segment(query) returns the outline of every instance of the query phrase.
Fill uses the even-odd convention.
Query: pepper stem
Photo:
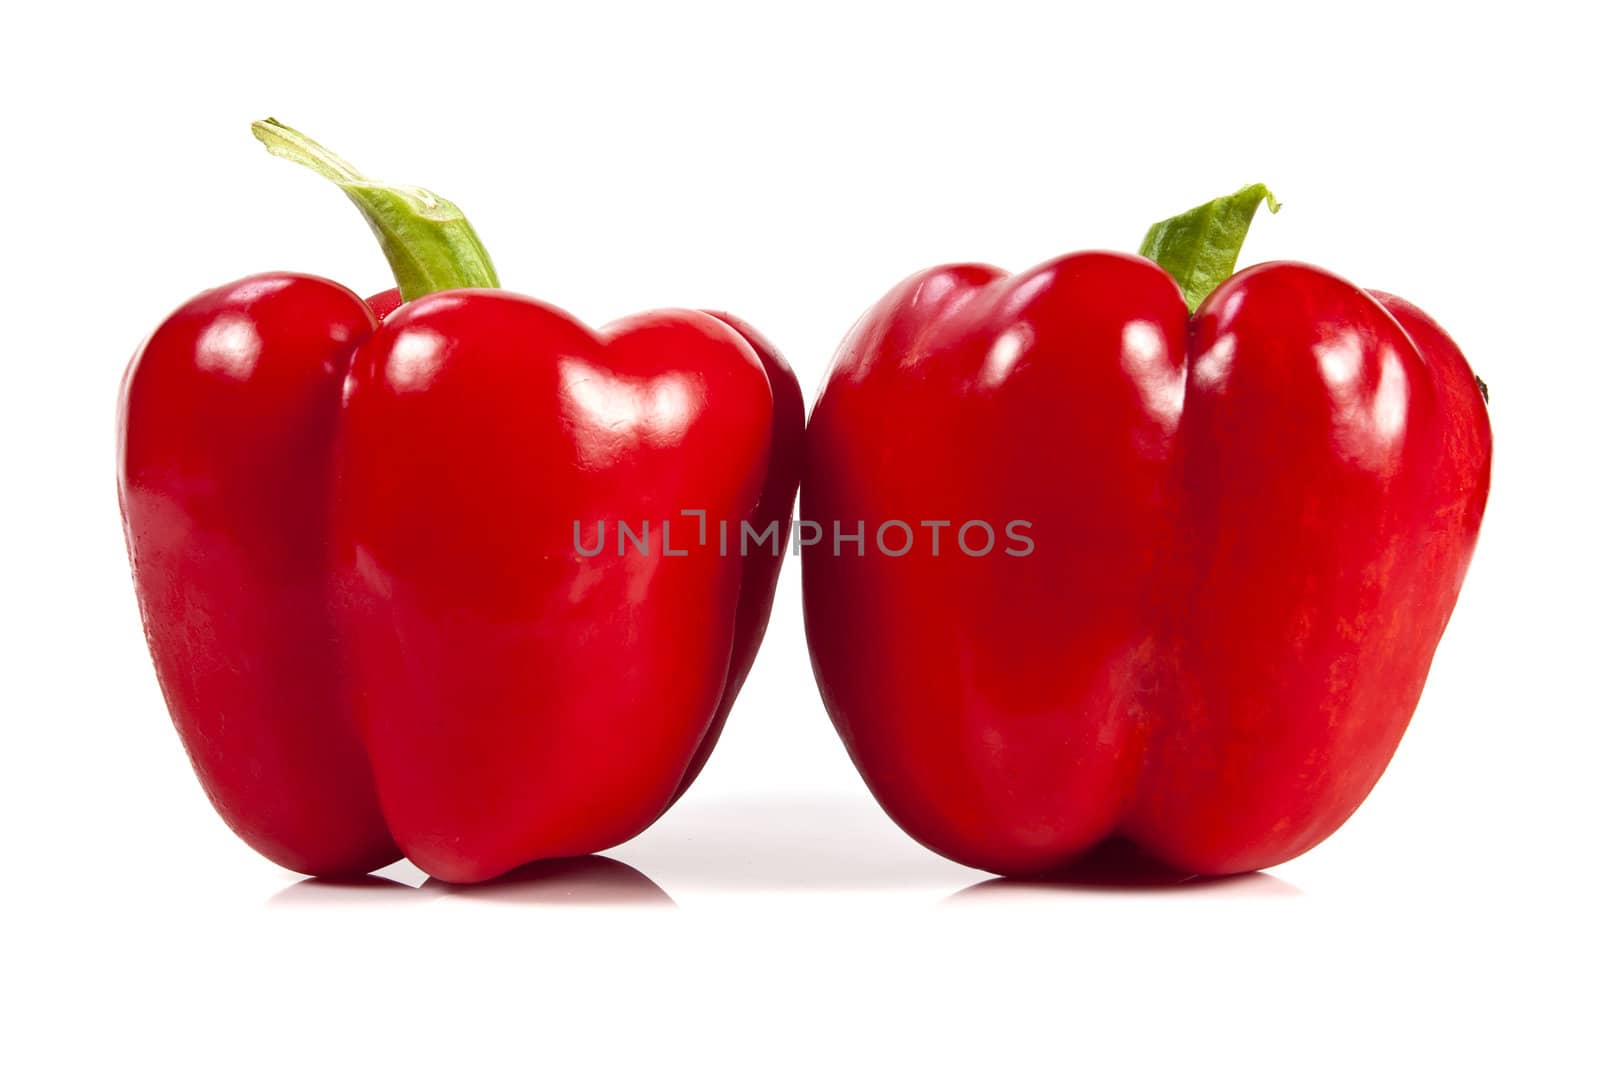
[[[421,188],[376,182],[364,176],[351,164],[312,139],[270,117],[252,124],[252,133],[274,155],[296,162],[338,185],[361,212],[377,237],[404,299],[408,301],[431,292],[462,288],[498,288],[499,282],[488,254],[458,206]]]
[[[1281,206],[1264,184],[1248,185],[1234,194],[1216,199],[1151,226],[1140,247],[1139,254],[1156,262],[1177,281],[1190,312],[1194,312],[1205,298],[1234,272],[1241,248],[1259,206],[1264,200],[1270,211],[1276,213]]]

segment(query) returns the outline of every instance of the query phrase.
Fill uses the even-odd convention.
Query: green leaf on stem
[[[1191,314],[1211,292],[1234,272],[1242,245],[1260,204],[1265,201],[1270,211],[1276,213],[1281,206],[1264,184],[1248,185],[1232,195],[1219,198],[1151,226],[1138,253],[1162,266],[1177,282]]]

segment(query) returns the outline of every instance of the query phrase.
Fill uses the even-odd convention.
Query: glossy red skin
[[[1111,253],[1076,253],[1015,276],[977,264],[942,267],[910,277],[865,315],[842,345],[809,427],[801,514],[824,525],[867,521],[869,551],[834,556],[828,538],[803,552],[806,623],[813,664],[826,705],[850,754],[882,806],[916,839],[961,863],[1017,876],[1058,869],[1106,838],[1125,837],[1164,863],[1199,873],[1226,874],[1276,865],[1316,845],[1356,810],[1388,763],[1412,713],[1471,556],[1487,496],[1491,443],[1485,406],[1461,352],[1420,310],[1299,263],[1262,264],[1225,281],[1190,319],[1173,280],[1147,260]],[[1032,555],[966,557],[946,538],[937,558],[925,536],[900,559],[871,551],[871,531],[886,520],[1031,521]]]
[[[734,702],[751,669],[767,627],[783,558],[787,554],[793,506],[803,472],[806,412],[800,387],[794,372],[771,342],[743,320],[723,311],[707,311],[734,329],[751,346],[766,372],[772,391],[772,432],[766,477],[751,523],[756,530],[766,530],[774,521],[778,526],[775,551],[753,548],[745,558],[733,643],[725,688],[717,711],[685,773],[677,791],[680,796],[697,777],[716,744]]]
[[[379,323],[383,322],[401,306],[403,301],[398,288],[392,288],[365,298],[366,302]]]
[[[778,523],[777,551],[755,550],[745,557],[733,646],[725,688],[716,713],[681,780],[676,794],[681,796],[699,775],[719,738],[733,704],[749,672],[767,628],[781,566],[787,550],[794,499],[800,482],[804,457],[805,408],[801,390],[793,370],[773,344],[748,323],[725,311],[706,311],[734,329],[753,349],[766,372],[772,392],[773,421],[766,478],[751,523],[756,530],[765,530],[772,522]],[[381,323],[403,304],[398,289],[390,289],[366,298]]]
[[[146,629],[168,704],[206,790],[231,826],[268,858],[310,874],[369,871],[406,853],[432,876],[478,882],[532,860],[585,853],[623,841],[660,815],[699,765],[742,678],[766,620],[747,617],[745,604],[769,605],[781,554],[765,565],[685,544],[694,523],[673,528],[675,559],[661,556],[659,520],[691,506],[737,521],[754,513],[760,493],[784,494],[785,477],[768,475],[774,439],[798,453],[789,427],[778,433],[764,361],[734,327],[701,312],[650,312],[595,334],[551,307],[493,290],[435,294],[395,310],[373,299],[390,320],[378,328],[371,308],[331,281],[265,274],[201,295],[165,322],[129,367],[122,408],[124,520]],[[651,554],[583,558],[574,550],[572,520],[652,520]],[[223,358],[254,337],[254,359]],[[792,374],[770,350],[774,375]]]
[[[349,705],[332,612],[328,564],[328,515],[333,473],[331,461],[346,366],[352,351],[377,325],[360,298],[332,282],[306,275],[260,275],[199,295],[170,316],[148,339],[127,368],[119,408],[119,498],[144,629],[167,705],[204,790],[229,826],[250,845],[276,863],[308,875],[341,876],[371,871],[400,857],[383,821]]]

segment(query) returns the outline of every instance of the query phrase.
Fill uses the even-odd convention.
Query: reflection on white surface
[[[474,885],[451,885],[429,880],[422,888],[447,895],[505,904],[630,907],[675,907],[675,902],[658,885],[635,868],[614,859],[597,855],[551,860],[527,865],[490,881]]]
[[[486,882],[472,885],[453,885],[432,879],[405,859],[375,874],[351,879],[305,878],[274,895],[268,902],[274,907],[295,906],[418,904],[445,896],[500,903],[567,906],[674,906],[674,901],[657,884],[627,864],[602,856],[585,856],[532,863]]]
[[[955,863],[924,848],[902,832],[865,793],[860,795],[784,794],[714,798],[698,802],[691,796],[640,837],[613,851],[670,889],[859,891],[864,890],[936,890],[962,895],[962,903],[1012,903],[1014,890],[1036,896],[1065,889],[1138,894],[1154,890],[1212,895],[1298,895],[1300,890],[1279,878],[1261,873],[1214,879],[1197,878],[1163,870],[1125,854],[1127,850],[1116,846],[1088,858],[1086,863],[1053,879],[1026,881],[1004,879]]]
[[[859,797],[824,794],[775,794],[697,799],[692,793],[644,834],[613,851],[615,856],[639,867],[671,890],[678,888],[738,891],[800,890],[906,890],[960,887],[974,880],[975,872],[925,850],[899,830],[864,792]]]
[[[1076,893],[1299,897],[1301,890],[1280,878],[1260,872],[1220,878],[1197,877],[1162,868],[1118,842],[1103,848],[1061,873],[1037,879],[1001,879],[942,858],[905,836],[867,796],[799,793],[686,800],[645,833],[605,855],[541,861],[478,885],[456,886],[433,880],[404,860],[374,875],[343,881],[306,878],[271,897],[273,907],[417,904],[445,897],[505,904],[632,907],[676,905],[672,893],[727,892],[748,896],[787,891],[841,892],[880,891],[917,893],[927,901],[1008,907]]]
[[[418,903],[426,896],[415,887],[377,875],[368,875],[349,879],[305,878],[277,892],[266,902],[272,908],[295,907],[348,906],[368,907]]]
[[[1011,903],[1025,898],[1040,899],[1064,893],[1179,892],[1188,895],[1247,897],[1268,896],[1291,897],[1304,895],[1297,887],[1263,871],[1218,877],[1192,875],[1161,866],[1120,840],[1100,847],[1060,873],[1029,879],[992,878],[963,889],[946,900],[947,904]]]

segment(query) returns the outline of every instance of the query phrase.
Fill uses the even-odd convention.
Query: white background
[[[138,1049],[158,1062],[467,1062],[1132,1062],[1166,1060],[1595,1062],[1595,594],[1596,212],[1593,27],[1578,24],[1584,5],[1523,2],[1492,16],[1467,3],[1408,11],[1403,4],[767,5],[340,5],[281,1],[266,5],[21,5],[3,28],[4,342],[0,429],[4,487],[0,780],[4,817],[2,1049],[9,1062],[112,1062]],[[1367,805],[1326,845],[1267,874],[1176,890],[998,889],[903,838],[869,800],[824,716],[805,660],[796,566],[786,570],[764,652],[702,781],[660,825],[614,853],[677,905],[638,908],[654,891],[547,881],[482,893],[303,885],[236,842],[204,801],[166,717],[141,638],[114,502],[112,410],[122,364],[164,313],[199,290],[260,269],[306,269],[370,292],[387,286],[382,258],[355,213],[332,188],[261,151],[246,126],[269,113],[307,130],[377,175],[426,185],[464,205],[510,287],[562,305],[595,325],[652,305],[723,306],[751,320],[788,354],[812,400],[834,346],[858,314],[909,271],[974,257],[1018,269],[1077,247],[1135,248],[1147,223],[1254,180],[1268,181],[1287,206],[1259,220],[1243,259],[1302,258],[1420,303],[1451,330],[1493,392],[1495,478],[1479,553],[1409,736]]]

